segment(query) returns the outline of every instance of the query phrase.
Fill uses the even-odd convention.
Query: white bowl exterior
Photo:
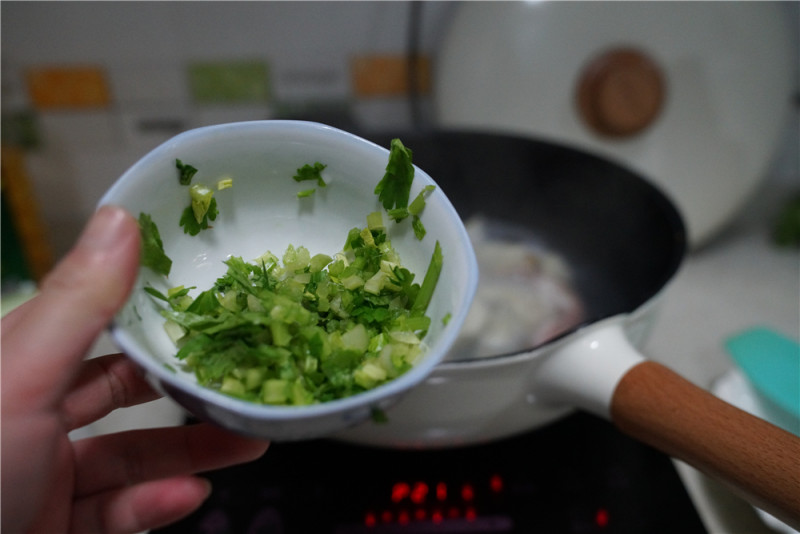
[[[477,265],[468,236],[449,200],[438,187],[427,199],[427,206],[421,217],[428,233],[422,241],[416,240],[408,220],[396,225],[383,213],[390,237],[404,264],[421,283],[437,240],[441,243],[444,259],[442,274],[428,312],[433,322],[425,341],[432,348],[411,371],[371,391],[340,400],[304,407],[263,406],[238,400],[197,385],[193,374],[180,370],[174,355],[177,349],[165,333],[158,306],[141,288],[148,284],[162,291],[175,284],[205,289],[227,270],[222,261],[234,254],[249,262],[269,250],[281,258],[288,244],[306,246],[311,254],[339,252],[351,227],[365,227],[367,214],[382,208],[373,192],[388,163],[388,150],[343,131],[320,124],[298,121],[255,121],[206,127],[185,132],[153,150],[124,174],[99,202],[123,206],[135,216],[144,211],[157,223],[167,255],[174,260],[168,281],[143,267],[130,300],[118,316],[111,330],[120,347],[145,369],[151,382],[195,414],[237,431],[278,440],[318,437],[367,417],[373,407],[383,408],[406,390],[425,378],[453,343],[464,320],[477,285]],[[194,236],[185,235],[177,222],[188,201],[188,187],[178,184],[176,158],[199,169],[192,182],[213,185],[221,178],[232,177],[234,187],[215,193],[220,213],[212,228]],[[311,182],[296,183],[292,177],[301,166],[318,162],[328,165],[322,174],[328,185],[307,198],[297,198],[298,191],[316,186]],[[413,198],[425,185],[436,183],[417,167],[411,193]],[[441,320],[448,314],[452,315],[446,326]]]

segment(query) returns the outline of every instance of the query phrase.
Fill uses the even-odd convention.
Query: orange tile
[[[409,93],[409,59],[404,56],[386,55],[356,56],[351,63],[351,74],[355,96],[362,97],[391,96],[403,96]],[[417,61],[416,82],[418,91],[422,94],[428,94],[431,88],[430,61],[427,56],[420,56]]]
[[[34,107],[40,110],[102,108],[107,107],[111,101],[110,89],[105,71],[102,67],[88,66],[69,66],[67,67],[49,67],[32,69],[27,72],[27,81],[30,98]]]

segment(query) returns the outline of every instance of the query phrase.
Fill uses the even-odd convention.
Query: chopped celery
[[[366,227],[350,229],[341,251],[334,254],[312,254],[304,246],[288,246],[281,258],[269,251],[249,263],[234,255],[226,260],[227,271],[211,287],[191,297],[193,287],[175,286],[165,295],[151,287],[144,288],[153,297],[164,302],[165,331],[178,348],[176,358],[195,374],[200,384],[251,402],[281,405],[304,405],[347,397],[378,386],[410,370],[425,353],[424,339],[432,320],[425,314],[442,268],[442,252],[438,241],[421,285],[414,282],[415,275],[405,268],[389,239],[381,210],[366,215]],[[427,186],[408,204],[414,171],[410,151],[396,138],[392,143],[386,173],[374,190],[389,217],[397,222],[411,215],[413,231],[420,240],[425,232],[419,217],[434,186]],[[213,188],[197,183],[189,188],[191,203],[184,211],[180,223],[185,232],[195,236],[218,214]],[[319,162],[296,169],[295,181],[316,181],[316,187],[327,187],[321,173],[327,167]],[[144,214],[139,222],[149,230],[148,243],[163,250],[155,227]],[[188,185],[197,170],[176,160],[183,184]],[[168,260],[152,252],[154,270],[168,274]],[[225,177],[216,182],[216,191],[231,187],[233,179]],[[298,197],[310,196],[316,189],[298,192]]]
[[[443,264],[443,256],[440,244],[437,240],[434,250],[431,261],[427,270],[421,287],[411,308],[416,311],[425,311],[427,308],[438,280]]]
[[[199,225],[208,213],[213,195],[213,190],[208,187],[201,184],[195,184],[190,187],[191,206],[196,221]]]
[[[432,185],[426,185],[423,189],[414,200],[409,204],[408,209],[409,214],[414,215],[420,215],[425,206],[425,197],[436,188]]]
[[[302,190],[297,193],[297,197],[300,198],[305,198],[309,197],[315,193],[316,189],[312,188],[308,189]]]
[[[179,348],[177,358],[196,374],[199,382],[220,392],[254,402],[284,405],[300,405],[346,397],[377,386],[402,374],[412,367],[425,352],[422,341],[432,321],[424,314],[441,264],[441,248],[437,247],[421,287],[413,282],[414,277],[402,264],[386,235],[381,218],[370,214],[367,226],[350,231],[346,249],[334,255],[312,254],[303,246],[289,246],[280,259],[269,251],[250,263],[234,256],[226,260],[227,271],[213,286],[191,298],[188,287],[176,286],[163,295],[150,287],[148,293],[168,304],[162,311],[168,333]]]
[[[367,227],[372,231],[380,231],[385,230],[385,228],[382,215],[380,211],[376,211],[371,213],[367,215]]]
[[[164,324],[164,328],[166,332],[172,341],[176,344],[186,333],[186,329],[177,323],[168,319]]]
[[[215,220],[218,214],[218,208],[212,187],[201,184],[195,184],[190,186],[189,190],[191,203],[185,208],[180,217],[179,224],[187,234],[196,235],[202,230],[210,228],[209,221]],[[176,165],[179,171],[179,178],[181,185],[190,185],[192,178],[199,171],[194,167],[183,163],[177,158]],[[216,184],[217,191],[232,187],[234,180],[230,177],[223,177],[218,180]]]

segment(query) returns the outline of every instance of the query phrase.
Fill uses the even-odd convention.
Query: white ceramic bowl
[[[137,217],[142,212],[149,214],[157,224],[168,256],[174,261],[168,280],[143,267],[130,298],[111,326],[114,340],[144,371],[149,382],[197,417],[240,433],[277,440],[307,439],[326,435],[368,418],[374,408],[384,409],[425,378],[444,357],[462,325],[475,292],[478,274],[474,252],[462,223],[440,187],[429,196],[421,218],[428,232],[422,241],[416,239],[407,220],[397,225],[384,216],[392,243],[406,266],[422,281],[436,241],[441,243],[444,258],[443,269],[427,313],[433,321],[425,341],[429,348],[424,358],[409,372],[370,391],[339,400],[300,407],[260,405],[232,398],[197,384],[194,373],[182,370],[175,356],[176,348],[165,332],[159,306],[143,289],[147,283],[160,290],[179,285],[207,288],[227,270],[223,262],[230,255],[252,260],[269,250],[281,257],[288,245],[304,245],[312,254],[340,252],[350,228],[366,226],[366,215],[381,208],[373,189],[385,172],[389,150],[335,128],[316,123],[297,121],[253,121],[206,127],[184,132],[153,150],[121,176],[99,203],[121,205]],[[233,187],[215,193],[220,212],[212,228],[190,237],[178,224],[182,210],[188,205],[188,187],[179,184],[176,158],[199,169],[192,183],[212,184],[222,177],[232,177]],[[318,161],[328,166],[322,173],[328,185],[307,198],[299,199],[297,193],[312,186],[311,182],[296,183],[292,178],[298,168]],[[410,198],[434,180],[417,168]],[[452,316],[445,326],[442,320],[447,313]]]

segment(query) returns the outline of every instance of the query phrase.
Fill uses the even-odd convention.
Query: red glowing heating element
[[[411,490],[410,486],[404,482],[398,482],[392,487],[391,494],[391,499],[393,503],[398,503],[405,499],[409,497]]]
[[[416,504],[420,504],[424,503],[428,494],[429,490],[428,485],[423,482],[416,482],[411,489],[410,496],[411,501]]]
[[[400,508],[385,509],[379,512],[370,511],[365,514],[364,525],[368,527],[376,527],[378,523],[389,524],[407,525],[413,521],[430,521],[437,524],[449,519],[463,518],[472,522],[479,516],[474,504],[476,497],[476,487],[467,481],[454,489],[455,503],[447,483],[442,481],[430,485],[422,480],[411,484],[401,481],[391,486],[390,501]],[[504,490],[504,480],[500,475],[496,474],[488,478],[488,491],[497,494]],[[608,512],[601,508],[595,514],[595,523],[602,528],[608,524]]]
[[[439,482],[436,486],[436,496],[437,500],[441,501],[445,501],[447,498],[447,485],[443,482]]]
[[[398,515],[397,519],[397,523],[401,525],[406,525],[411,522],[410,521],[411,519],[409,514],[407,510],[402,510]]]
[[[607,510],[603,508],[599,508],[595,515],[595,522],[597,526],[602,528],[607,526],[609,523],[609,514]]]
[[[477,514],[476,510],[472,507],[468,507],[465,512],[465,518],[470,521],[473,521],[477,519]]]
[[[475,495],[474,488],[469,484],[463,484],[461,491],[461,496],[464,501],[469,502],[473,500]]]

